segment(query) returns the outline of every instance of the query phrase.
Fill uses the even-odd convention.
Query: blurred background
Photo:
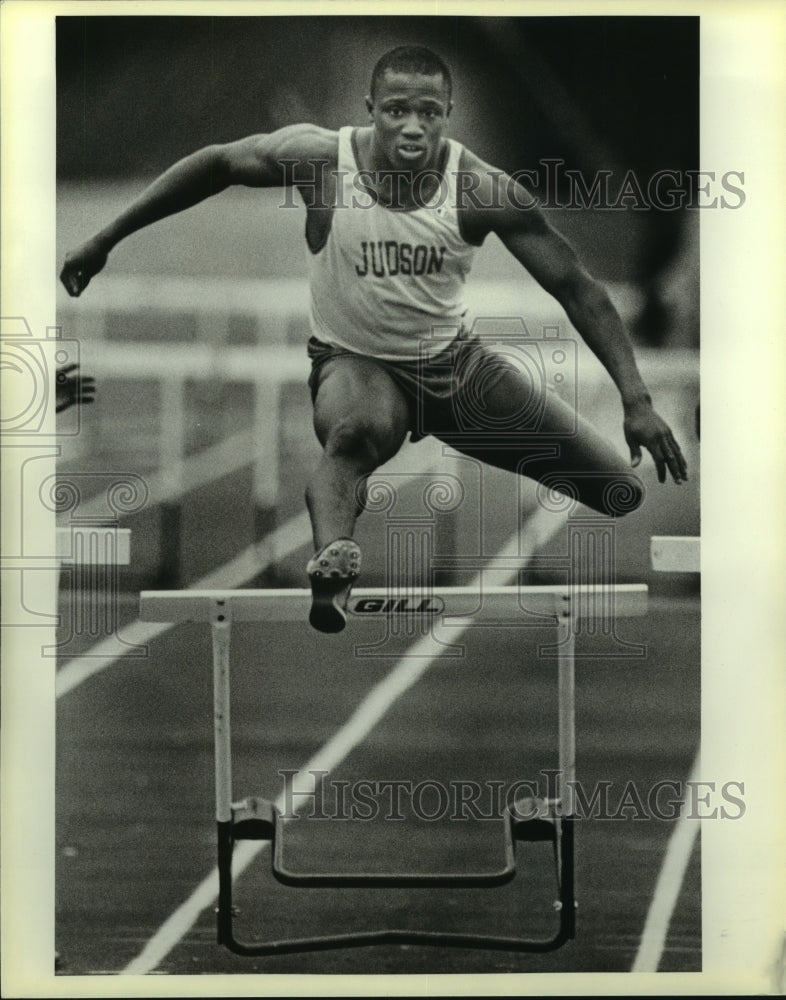
[[[630,171],[645,192],[651,176],[666,169],[681,177],[699,164],[699,26],[697,17],[486,18],[482,17],[58,17],[57,21],[57,260],[117,215],[160,171],[199,147],[306,120],[331,128],[367,122],[364,103],[374,62],[387,48],[407,42],[431,46],[452,66],[455,98],[449,133],[501,169],[537,171],[532,187],[555,225],[574,243],[591,271],[606,282],[631,331],[656,403],[679,437],[694,473],[689,484],[660,486],[646,466],[647,503],[618,530],[618,573],[622,579],[649,579],[648,541],[651,534],[698,534],[698,221],[695,210],[665,210],[618,196]],[[298,207],[281,208],[282,192],[234,189],[123,241],[81,300],[70,300],[60,288],[58,324],[77,345],[82,369],[98,379],[98,396],[64,446],[60,476],[90,476],[96,491],[81,514],[106,515],[103,472],[138,474],[148,487],[143,506],[123,513],[122,524],[133,528],[132,566],[122,573],[125,587],[187,585],[229,567],[223,581],[237,587],[258,580],[299,586],[310,543],[302,500],[307,471],[317,456],[307,389],[304,212]],[[440,517],[438,543],[454,551],[496,552],[533,496],[504,474],[444,462],[432,440],[406,450],[414,469],[440,468],[462,480],[466,494],[462,508]],[[575,335],[558,306],[540,291],[493,237],[478,255],[470,284],[471,306],[482,316],[519,317],[536,340],[547,328],[570,340]],[[575,394],[584,412],[625,451],[618,396],[593,358],[580,348]],[[569,170],[580,174],[587,187],[604,170],[614,208],[573,209]],[[371,584],[385,566],[379,515],[366,514],[360,530]],[[692,588],[692,577],[667,583]]]

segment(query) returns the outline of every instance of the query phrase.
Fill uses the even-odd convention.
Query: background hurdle
[[[610,586],[503,586],[483,588],[444,588],[432,595],[438,605],[441,629],[487,625],[551,621],[558,629],[558,797],[554,800],[522,799],[506,818],[506,868],[489,876],[458,873],[417,876],[405,873],[297,875],[284,870],[281,860],[281,819],[275,807],[262,797],[232,803],[230,696],[230,639],[232,622],[306,621],[311,601],[310,590],[143,591],[140,596],[140,618],[151,621],[210,624],[213,640],[215,773],[219,871],[218,941],[235,953],[252,956],[396,943],[520,951],[548,951],[559,947],[575,935],[575,911],[571,783],[575,781],[575,641],[580,619],[612,615],[622,617],[644,615],[647,604],[647,586],[630,584]],[[330,886],[436,885],[455,886],[499,884],[515,876],[514,840],[553,840],[557,866],[559,929],[551,939],[536,939],[404,930],[387,930],[246,944],[235,939],[232,927],[232,851],[236,839],[271,840],[272,874],[287,885]],[[355,591],[349,606],[351,624],[358,622],[357,606],[380,598],[379,590],[362,588]]]
[[[56,555],[58,562],[58,578],[63,565],[71,566],[70,577],[71,626],[69,635],[55,647],[61,655],[79,647],[80,639],[103,637],[121,647],[126,645],[117,635],[119,623],[118,604],[120,592],[119,566],[130,565],[131,530],[119,528],[115,523],[74,522],[69,525],[56,527]]]
[[[652,536],[650,546],[652,567],[655,571],[666,572],[701,573],[701,559],[700,538],[691,536]]]
[[[56,557],[60,563],[72,564],[89,563],[123,565],[130,565],[130,545],[131,533],[130,529],[120,529],[112,525],[90,524],[56,528]]]

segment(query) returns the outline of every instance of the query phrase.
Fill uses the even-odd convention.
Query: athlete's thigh
[[[541,391],[510,365],[504,365],[476,384],[477,390],[473,397],[475,414],[471,423],[480,431],[448,436],[443,438],[459,450],[490,464],[528,477],[571,495],[591,508],[610,514],[620,514],[639,506],[643,497],[642,485],[617,449],[567,403],[551,390]]]
[[[314,427],[320,443],[324,446],[340,435],[346,439],[359,438],[372,442],[384,461],[396,453],[405,439],[409,423],[409,410],[404,395],[384,368],[370,359],[352,355],[339,355],[326,361],[321,371],[314,399]]]

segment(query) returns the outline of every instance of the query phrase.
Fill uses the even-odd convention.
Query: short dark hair
[[[372,73],[370,95],[374,99],[377,84],[387,71],[405,73],[417,73],[428,76],[437,75],[442,75],[450,98],[452,90],[452,80],[450,71],[446,63],[435,53],[430,49],[420,46],[399,46],[383,54],[377,62]]]

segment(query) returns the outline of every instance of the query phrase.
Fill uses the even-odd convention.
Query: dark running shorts
[[[460,334],[441,354],[415,361],[385,361],[331,346],[312,337],[307,346],[312,365],[309,383],[313,401],[330,369],[356,357],[380,366],[400,388],[408,404],[410,437],[414,442],[431,435],[464,453],[482,461],[526,476],[548,486],[550,493],[564,494],[600,512],[614,516],[636,509],[644,498],[643,486],[614,447],[531,368],[531,379],[520,366],[483,344],[475,334]],[[506,382],[498,393],[491,392],[503,378]]]
[[[461,332],[445,350],[432,357],[409,361],[390,361],[354,353],[344,348],[327,344],[312,336],[308,342],[308,355],[312,363],[309,386],[313,403],[331,362],[344,358],[359,357],[374,363],[387,372],[405,396],[408,405],[410,440],[418,441],[433,433],[440,436],[464,430],[464,417],[475,409],[484,391],[492,387],[504,373],[504,362],[482,345],[476,336]]]

